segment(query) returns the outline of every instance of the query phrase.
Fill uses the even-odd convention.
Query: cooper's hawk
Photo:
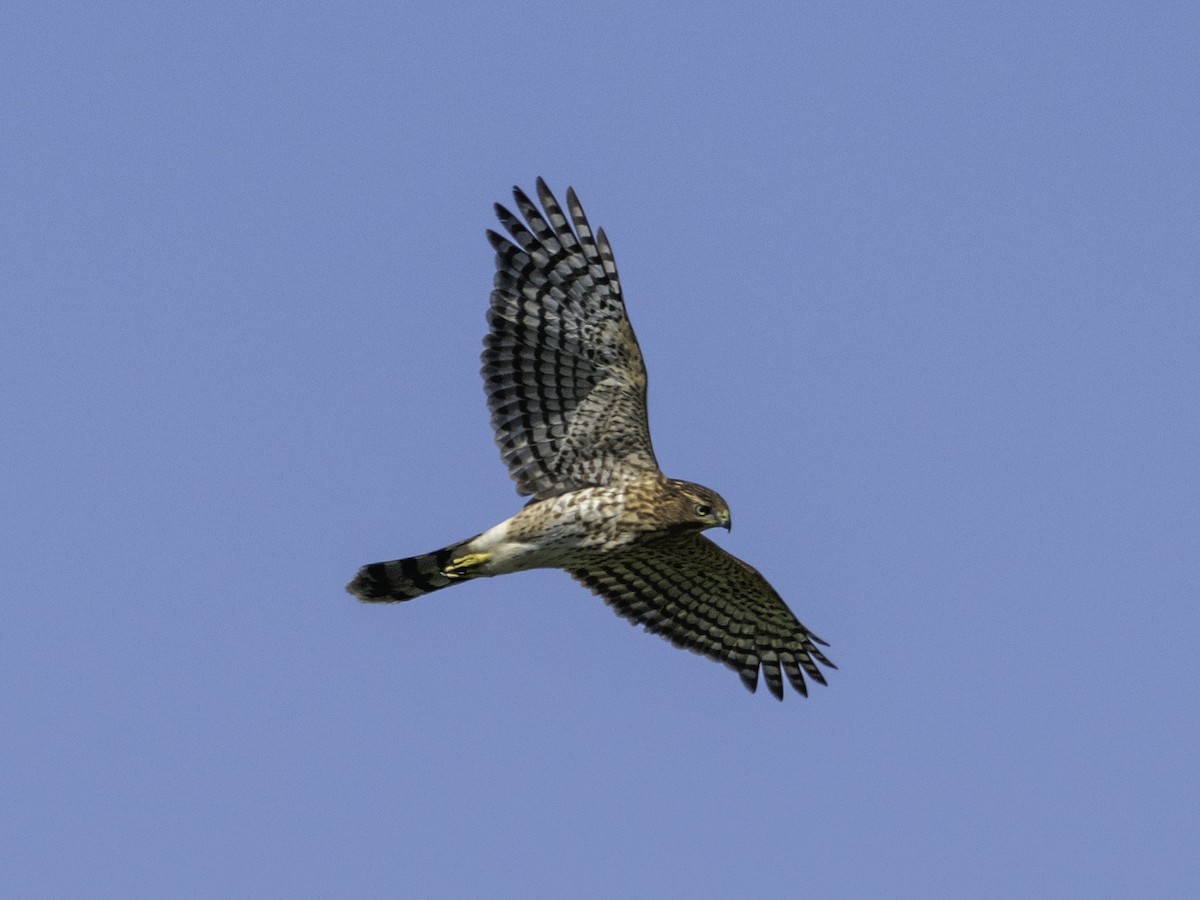
[[[757,687],[760,666],[771,694],[782,700],[784,673],[796,691],[808,695],[804,675],[825,684],[819,664],[834,667],[817,646],[826,643],[805,628],[758,571],[720,548],[700,532],[711,527],[731,527],[726,500],[705,486],[664,477],[655,458],[647,424],[645,364],[626,313],[612,251],[602,229],[594,233],[573,190],[566,192],[569,219],[541,178],[536,184],[542,210],[518,187],[513,191],[522,219],[497,203],[495,212],[511,238],[487,232],[498,256],[481,367],[499,451],[520,493],[533,498],[517,515],[470,539],[425,555],[364,566],[347,589],[364,602],[399,602],[475,578],[541,567],[561,568],[601,597],[619,614],[674,643],[731,666],[751,692]]]

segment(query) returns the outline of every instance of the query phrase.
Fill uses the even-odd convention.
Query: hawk
[[[818,647],[828,645],[803,626],[760,573],[701,534],[706,529],[732,526],[728,504],[715,490],[663,475],[652,448],[647,415],[647,377],[642,355],[628,318],[612,250],[603,230],[593,231],[573,190],[566,191],[566,213],[541,178],[537,180],[541,209],[519,187],[513,190],[519,217],[498,203],[494,211],[509,236],[487,231],[497,261],[481,370],[499,450],[519,493],[532,499],[513,517],[480,534],[431,553],[363,566],[346,589],[363,602],[400,602],[476,578],[539,568],[560,568],[602,598],[621,616],[683,647],[731,666],[751,692],[756,690],[761,669],[771,694],[782,700],[784,675],[798,693],[807,696],[806,677],[825,685],[819,664],[836,669]]]

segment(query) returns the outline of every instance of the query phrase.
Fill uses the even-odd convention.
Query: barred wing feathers
[[[817,663],[835,669],[817,645],[828,645],[802,625],[761,574],[702,535],[694,533],[642,544],[607,555],[602,561],[568,570],[573,577],[601,597],[620,615],[676,644],[734,668],[751,693],[757,688],[760,667],[772,695],[783,699],[783,674],[798,693],[807,696],[806,676],[823,685],[827,682]]]
[[[544,213],[517,187],[513,192],[521,218],[498,204],[495,212],[511,238],[489,231],[497,266],[482,357],[482,371],[498,447],[519,492],[542,499],[587,486],[623,483],[658,469],[651,444],[646,408],[646,373],[643,359],[625,310],[613,254],[602,230],[594,234],[573,190],[566,192],[569,219],[541,178],[536,188]]]

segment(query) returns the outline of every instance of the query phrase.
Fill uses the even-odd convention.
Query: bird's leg
[[[483,565],[491,558],[492,554],[488,552],[469,553],[452,560],[442,567],[442,574],[449,578],[459,578],[470,577],[471,570]]]

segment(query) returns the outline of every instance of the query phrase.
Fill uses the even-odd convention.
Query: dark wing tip
[[[496,252],[500,253],[514,246],[508,238],[491,229],[486,229],[486,236],[488,241]]]
[[[756,663],[752,668],[742,668],[738,669],[738,673],[744,686],[752,693],[756,693],[759,675],[759,667]]]
[[[513,185],[513,193],[514,199],[519,207],[523,205],[528,206],[532,204],[528,196],[519,185]]]
[[[536,191],[544,206],[560,206],[557,197],[543,178],[539,176],[536,182]],[[566,195],[569,203],[574,201],[575,195],[572,188],[568,186]]]

